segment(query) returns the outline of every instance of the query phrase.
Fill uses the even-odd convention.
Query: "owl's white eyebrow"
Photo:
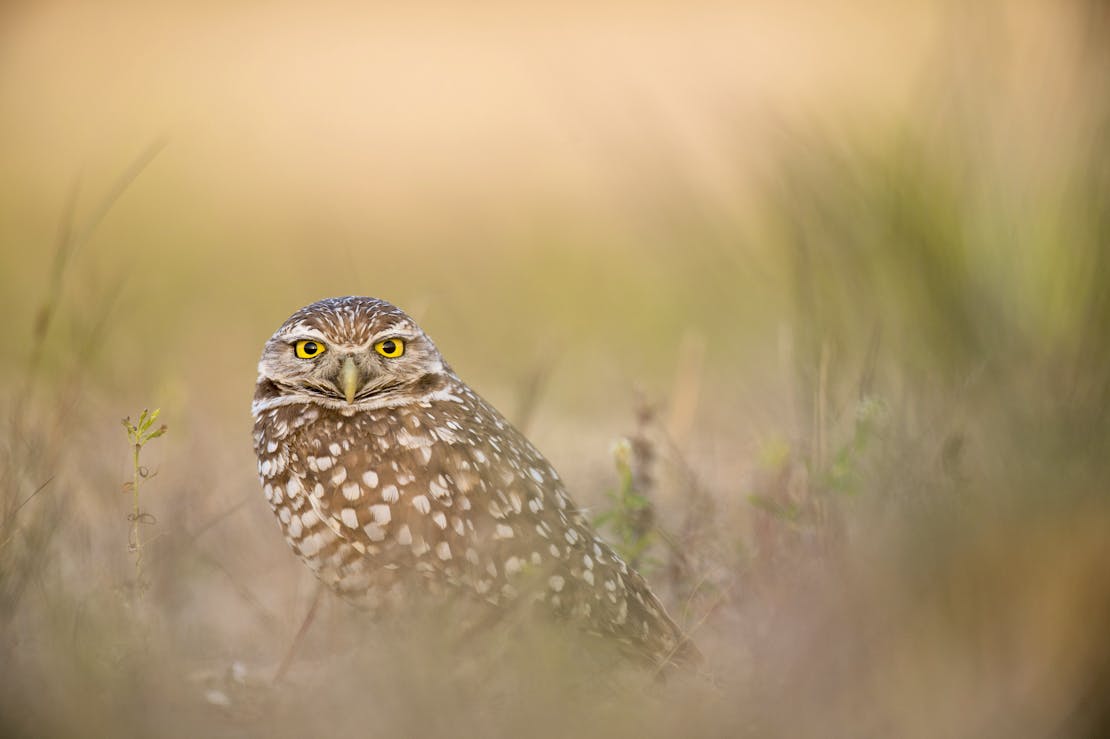
[[[386,338],[399,338],[409,342],[418,335],[414,332],[395,327],[381,331],[374,335],[365,345],[370,346]]]
[[[326,339],[323,333],[314,329],[300,329],[294,334],[287,336],[285,340],[289,343],[294,343],[298,341],[311,339],[326,343]]]

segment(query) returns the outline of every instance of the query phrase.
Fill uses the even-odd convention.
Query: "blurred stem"
[[[133,448],[133,479],[132,483],[133,501],[132,523],[131,534],[135,555],[135,572],[137,597],[142,598],[142,544],[140,526],[141,518],[139,493],[141,473],[140,460],[141,443],[134,443]]]
[[[140,527],[144,523],[154,522],[153,516],[142,511],[140,505],[140,488],[144,479],[152,476],[141,466],[140,459],[141,450],[146,443],[163,435],[167,429],[165,423],[154,429],[154,424],[160,414],[160,409],[155,409],[152,413],[144,409],[135,425],[128,416],[122,420],[132,447],[133,476],[130,485],[132,494],[133,508],[129,518],[131,522],[129,533],[129,551],[135,552],[135,587],[137,591],[136,599],[141,598],[143,587],[143,544]]]

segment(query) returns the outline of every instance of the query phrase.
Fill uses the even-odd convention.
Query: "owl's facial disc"
[[[393,306],[371,298],[348,297],[321,301],[296,312],[266,343],[259,366],[259,388],[256,401],[264,403],[314,402],[345,410],[416,400],[436,391],[450,371],[432,342],[414,322]]]
[[[325,400],[349,406],[357,406],[372,399],[408,393],[423,393],[427,376],[439,376],[445,371],[442,361],[433,345],[420,333],[392,327],[356,345],[342,337],[331,337],[300,331],[278,334],[267,345],[260,366],[262,376],[274,383],[282,395]]]

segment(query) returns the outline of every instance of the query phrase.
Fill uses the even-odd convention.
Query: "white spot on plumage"
[[[402,447],[410,449],[424,448],[430,445],[431,441],[424,436],[411,434],[406,428],[398,428],[395,434],[396,441]]]
[[[339,486],[347,479],[347,472],[346,467],[340,466],[335,468],[335,470],[331,477],[331,482],[333,486]]]
[[[399,493],[398,488],[394,485],[387,485],[383,487],[381,495],[383,500],[388,503],[395,503],[399,498]]]
[[[370,510],[374,521],[379,524],[388,524],[391,520],[391,510],[389,506],[384,504],[375,504],[370,506]]]
[[[332,457],[325,456],[315,458],[315,465],[318,471],[326,471],[332,467],[335,461]]]
[[[342,493],[344,498],[349,501],[354,501],[359,499],[361,495],[361,489],[357,482],[351,482],[343,485],[342,488]]]
[[[322,543],[318,534],[313,533],[301,540],[300,545],[301,553],[305,556],[312,557],[320,551]]]
[[[357,512],[352,508],[344,508],[341,512],[341,519],[344,525],[352,529],[358,528],[358,521]]]
[[[412,504],[415,509],[422,514],[427,514],[431,511],[430,503],[425,495],[417,495],[412,500]]]
[[[441,529],[446,529],[447,523],[446,515],[441,511],[436,511],[432,516],[433,522]]]
[[[563,577],[558,575],[553,575],[548,580],[549,587],[557,593],[562,591],[565,581]]]
[[[503,524],[499,524],[495,527],[494,538],[497,539],[509,539],[514,538],[514,530],[511,526]]]
[[[376,523],[370,522],[363,527],[363,530],[371,541],[376,542],[384,540],[386,535],[384,528]]]
[[[328,450],[332,456],[339,456],[342,452],[341,446],[337,443],[334,442],[329,445]]]
[[[378,484],[378,474],[373,470],[367,470],[361,476],[364,484],[371,489],[376,488]]]
[[[507,559],[505,563],[505,571],[508,575],[519,573],[522,569],[522,562],[518,557],[512,556]]]
[[[436,545],[436,553],[439,559],[443,560],[447,560],[451,559],[451,552],[449,544],[445,541],[442,541]]]
[[[399,544],[406,546],[411,545],[413,540],[409,526],[407,524],[403,524],[399,529],[397,533],[397,540]]]

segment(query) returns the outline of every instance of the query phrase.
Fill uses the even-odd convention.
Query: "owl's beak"
[[[347,357],[342,366],[339,377],[339,384],[344,393],[348,403],[353,403],[356,395],[362,384],[360,373],[352,357]]]

